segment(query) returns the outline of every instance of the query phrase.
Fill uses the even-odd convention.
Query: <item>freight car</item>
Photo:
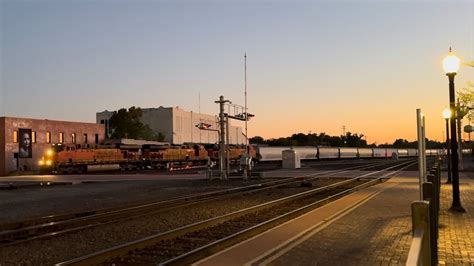
[[[258,145],[254,147],[256,151],[256,158],[257,162],[263,162],[282,161],[282,150],[293,149],[298,153],[299,153],[302,160],[312,160],[335,159],[346,159],[369,158],[383,158],[416,157],[418,153],[417,149],[407,149],[385,148],[360,148],[338,147],[278,147],[258,146]],[[441,149],[426,149],[426,156],[432,156],[445,154],[445,151]],[[471,149],[463,151],[463,153],[469,153]]]
[[[175,165],[205,165],[210,161],[219,162],[219,145],[209,145],[205,146],[196,144],[176,146],[168,145],[125,145],[85,147],[78,145],[71,145],[53,144],[51,149],[46,151],[39,163],[40,168],[42,173],[70,173],[74,172],[81,173],[87,171],[88,167],[94,165],[107,165],[114,164],[125,170],[148,168],[158,169],[163,168],[169,168],[171,164]],[[248,149],[254,163],[282,161],[282,151],[292,148],[297,152],[302,160],[350,159],[367,158],[381,158],[416,157],[418,153],[416,149],[372,148],[326,147],[315,147],[311,146],[299,147],[274,147],[251,145]],[[245,153],[245,146],[228,146],[229,159],[231,163],[238,163],[240,159]],[[426,152],[427,156],[432,156],[444,154],[445,150],[428,149]],[[462,150],[469,154],[472,150]]]
[[[39,162],[40,169],[42,173],[81,173],[86,172],[89,166],[96,165],[119,165],[121,169],[126,170],[149,168],[157,169],[170,167],[171,163],[175,166],[180,165],[205,165],[209,161],[219,161],[218,148],[214,145],[206,147],[197,144],[176,146],[168,145],[123,145],[119,144],[115,145],[99,146],[89,147],[91,146],[53,144],[51,149],[47,150]],[[245,146],[229,146],[229,158],[231,163],[237,163],[245,152]],[[251,156],[255,156],[254,150],[250,147],[249,152]]]

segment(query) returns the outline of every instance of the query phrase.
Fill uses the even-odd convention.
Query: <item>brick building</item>
[[[38,169],[38,162],[43,155],[45,150],[51,147],[52,143],[79,144],[96,144],[104,141],[105,132],[104,125],[89,123],[61,121],[33,119],[26,118],[0,117],[0,177],[18,171],[34,171]],[[23,143],[28,147],[23,149]]]

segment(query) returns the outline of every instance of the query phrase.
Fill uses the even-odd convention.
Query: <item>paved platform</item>
[[[460,186],[461,192],[461,204],[466,209],[466,213],[461,214],[448,211],[452,201],[452,186],[447,184],[442,185],[441,196],[442,198],[440,210],[440,224],[438,250],[439,254],[439,265],[470,265],[474,264],[474,173],[461,173],[461,177],[470,175],[471,178],[461,178],[461,182]]]
[[[352,194],[313,211],[198,262],[194,265],[404,265],[406,260],[411,243],[411,202],[418,199],[418,187],[417,172],[406,172],[397,177],[393,178],[386,182]],[[473,173],[463,173],[461,184],[462,205],[468,210],[466,214],[454,214],[447,211],[450,204],[450,186],[444,184],[442,190],[441,223],[439,251],[440,264],[455,265],[474,263],[474,180],[468,177]]]

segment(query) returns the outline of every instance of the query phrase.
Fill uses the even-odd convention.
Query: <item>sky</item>
[[[391,143],[398,138],[416,140],[416,109],[421,108],[426,117],[427,138],[443,140],[445,125],[441,113],[448,104],[448,81],[441,67],[441,61],[451,45],[456,54],[466,61],[474,61],[474,1],[193,1],[116,1],[104,0],[22,1],[0,0],[0,116],[9,116],[74,121],[95,122],[95,112],[133,106],[145,108],[178,106],[189,111],[217,114],[220,108],[214,102],[221,95],[239,105],[244,105],[244,54],[247,53],[247,96],[249,112],[256,115],[248,124],[250,136],[269,138],[289,136],[294,133],[322,133],[339,136],[343,130],[366,135],[369,143]],[[456,89],[466,87],[467,81],[474,80],[474,68],[462,67],[456,77]]]

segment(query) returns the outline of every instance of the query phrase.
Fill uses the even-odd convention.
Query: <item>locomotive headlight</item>
[[[39,166],[43,166],[45,162],[42,160],[41,160],[38,162]]]
[[[48,156],[52,156],[53,155],[53,151],[50,149],[46,151],[46,155]]]
[[[52,161],[51,160],[47,160],[46,163],[47,166],[51,166],[52,165]]]

